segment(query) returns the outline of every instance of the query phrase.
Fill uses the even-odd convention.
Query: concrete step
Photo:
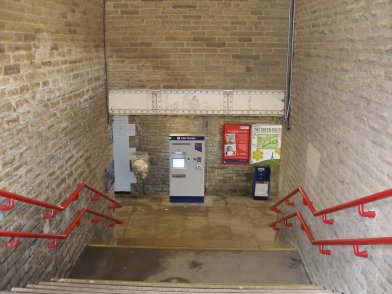
[[[105,294],[108,293],[113,294],[111,293],[141,294],[147,293],[148,294],[167,294],[190,293],[229,293],[252,294],[317,294],[330,294],[334,292],[326,290],[308,290],[300,289],[302,290],[294,289],[276,290],[272,289],[266,290],[261,289],[256,291],[238,290],[235,292],[227,292],[223,291],[217,292],[210,289],[206,289],[196,292],[191,287],[186,290],[178,291],[174,291],[167,289],[157,289],[149,291],[143,290],[134,290],[130,289],[126,290],[116,289],[111,289],[106,291],[102,289],[90,288],[69,288],[65,289],[61,287],[54,287],[50,288],[16,288],[10,293],[33,293],[46,294],[83,293],[101,293]]]
[[[146,287],[155,288],[169,288],[182,289],[191,288],[196,290],[200,288],[205,289],[251,289],[249,290],[258,289],[288,289],[292,288],[310,290],[308,289],[317,290],[323,289],[323,288],[309,284],[282,285],[262,284],[253,285],[251,284],[232,284],[228,285],[222,284],[196,283],[189,284],[189,283],[158,282],[125,281],[96,280],[82,279],[66,279],[62,278],[60,279],[51,279],[51,282],[75,284],[89,284],[107,286],[124,286],[135,287],[148,288]]]
[[[157,283],[118,281],[87,280],[71,279],[52,279],[52,282],[42,282],[37,285],[27,285],[26,288],[13,288],[11,293],[35,293],[50,294],[81,293],[97,293],[140,294],[144,293],[151,294],[168,294],[191,293],[230,293],[253,294],[257,293],[264,294],[270,293],[273,294],[321,294],[334,293],[329,290],[325,290],[315,286],[304,284],[306,285],[226,285],[167,283]]]
[[[306,284],[310,282],[297,251],[293,250],[211,250],[189,249],[143,248],[100,247],[88,246],[83,251],[77,263],[68,277],[78,279],[156,282],[169,282],[215,284]]]

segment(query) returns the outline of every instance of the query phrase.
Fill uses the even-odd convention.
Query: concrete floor
[[[140,246],[147,247],[176,247],[206,249],[256,249],[275,248],[274,242],[275,232],[266,225],[275,220],[276,214],[267,209],[272,205],[272,201],[256,201],[249,197],[232,196],[228,197],[222,196],[206,196],[204,204],[171,204],[167,196],[118,196],[117,199],[122,203],[123,207],[116,210],[116,217],[122,219],[125,224],[116,226],[118,245]]]

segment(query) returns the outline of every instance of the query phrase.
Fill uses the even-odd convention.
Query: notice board
[[[223,149],[222,164],[234,164],[245,165],[249,164],[250,140],[250,125],[246,124],[224,124],[223,139]]]

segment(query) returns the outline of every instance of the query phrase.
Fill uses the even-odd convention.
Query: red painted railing
[[[53,218],[55,211],[62,211],[67,208],[72,201],[77,201],[80,197],[79,193],[84,189],[87,189],[95,193],[94,197],[90,198],[91,201],[98,201],[101,197],[112,203],[107,207],[113,209],[121,207],[121,204],[87,184],[82,182],[60,206],[41,201],[17,194],[6,191],[0,189],[0,196],[10,199],[7,205],[0,205],[0,210],[9,210],[13,209],[15,200],[50,209],[50,213],[43,214],[43,218]]]
[[[110,216],[91,210],[87,208],[83,208],[76,217],[63,234],[36,233],[29,232],[11,231],[0,231],[0,237],[12,237],[11,241],[7,242],[4,242],[4,246],[8,248],[12,248],[16,247],[19,243],[19,238],[34,238],[49,239],[53,239],[53,242],[48,244],[48,248],[56,248],[58,245],[58,239],[66,239],[70,234],[74,228],[80,226],[80,221],[82,217],[85,213],[91,214],[97,217],[91,220],[92,223],[97,223],[101,221],[101,217],[112,221],[109,226],[113,228],[115,224],[121,224],[122,222]]]
[[[327,220],[327,214],[349,208],[357,206],[359,214],[363,217],[373,218],[377,215],[375,211],[364,211],[364,204],[387,198],[392,196],[392,189],[390,189],[367,196],[351,201],[338,205],[325,209],[319,211],[314,207],[312,202],[307,195],[302,187],[299,187],[284,197],[279,201],[272,206],[271,210],[279,213],[282,211],[278,209],[278,206],[284,202],[289,206],[294,206],[295,202],[289,200],[299,192],[303,198],[303,204],[309,207],[310,210],[314,216],[318,216],[322,215],[323,222],[327,224],[333,224],[334,220],[332,219]]]
[[[315,208],[302,187],[299,187],[274,204],[270,209],[278,213],[282,213],[278,206],[284,202],[287,206],[296,206],[295,202],[290,199],[298,193],[302,194],[303,200],[303,204],[306,205],[314,216],[321,216],[324,223],[330,225],[334,223],[334,219],[327,219],[327,214],[357,206],[359,214],[363,217],[373,218],[377,215],[375,211],[364,211],[364,204],[380,200],[392,196],[392,189],[390,189],[367,196],[351,201],[325,209],[319,211]],[[306,223],[300,211],[296,211],[269,224],[274,230],[279,231],[278,223],[282,223],[287,227],[292,227],[293,223],[288,220],[297,217],[301,224],[301,229],[305,231],[311,244],[315,245],[319,245],[319,249],[321,254],[331,255],[331,250],[327,250],[322,246],[329,245],[352,245],[354,249],[354,254],[359,257],[368,257],[368,253],[365,251],[360,251],[358,247],[360,245],[379,245],[392,244],[392,237],[368,238],[345,239],[325,240],[315,240],[308,225]]]
[[[3,190],[0,189],[0,196],[10,199],[7,205],[0,205],[0,210],[6,211],[14,208],[14,200],[50,209],[50,213],[44,214],[41,216],[44,218],[53,218],[55,211],[62,211],[68,207],[71,202],[79,200],[81,191],[86,188],[96,194],[95,196],[90,198],[91,201],[98,201],[101,197],[112,203],[106,207],[112,209],[121,207],[121,204],[87,184],[82,182],[76,189],[60,206],[55,205]],[[8,242],[4,242],[4,245],[8,248],[13,248],[17,246],[20,238],[30,238],[53,239],[52,243],[47,244],[49,248],[57,248],[59,239],[66,239],[70,234],[74,228],[80,226],[80,221],[85,213],[97,216],[90,222],[95,223],[100,222],[102,218],[112,221],[109,226],[113,227],[117,224],[122,224],[121,221],[110,216],[87,208],[83,208],[69,226],[63,234],[35,233],[31,232],[11,231],[0,231],[0,237],[11,237],[12,239]]]

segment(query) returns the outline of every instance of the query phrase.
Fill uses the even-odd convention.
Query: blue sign
[[[170,141],[175,140],[188,140],[192,141],[192,140],[194,141],[198,140],[196,141],[201,141],[205,140],[205,136],[170,136],[168,137]]]
[[[204,151],[202,149],[202,143],[195,143],[195,150],[199,151],[200,152]]]

